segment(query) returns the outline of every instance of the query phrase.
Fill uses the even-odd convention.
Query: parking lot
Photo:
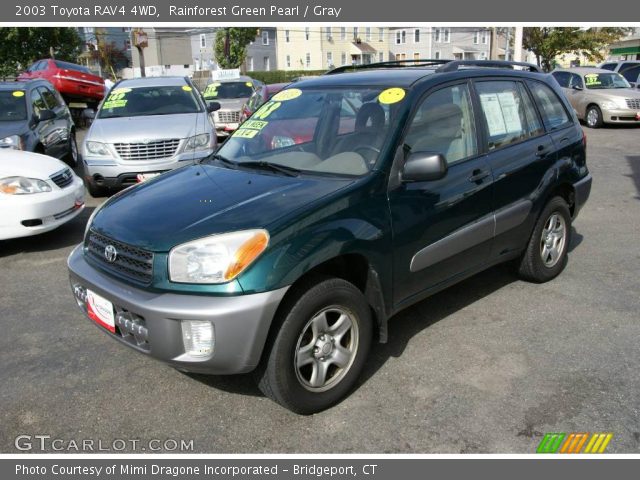
[[[521,282],[506,265],[490,269],[393,317],[387,344],[375,346],[358,388],[341,405],[309,417],[296,416],[262,396],[249,376],[221,377],[186,375],[120,345],[102,333],[78,310],[69,288],[65,260],[72,248],[81,241],[85,224],[93,208],[104,200],[89,198],[84,214],[57,230],[36,237],[0,242],[0,288],[3,332],[0,338],[0,451],[13,453],[17,435],[44,435],[69,440],[95,439],[110,444],[115,439],[193,439],[194,451],[211,453],[276,452],[337,453],[373,452],[394,453],[533,453],[545,432],[614,432],[608,453],[638,452],[640,448],[640,321],[640,128],[607,128],[588,131],[588,164],[594,178],[592,196],[575,223],[567,270],[550,283],[539,285]]]

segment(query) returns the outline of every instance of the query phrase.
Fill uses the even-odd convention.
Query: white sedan
[[[84,209],[84,182],[64,163],[52,157],[24,151],[0,148],[0,240],[29,236],[52,230],[74,218]]]

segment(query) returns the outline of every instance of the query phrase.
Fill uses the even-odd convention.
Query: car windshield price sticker
[[[291,100],[299,97],[302,93],[301,89],[292,88],[290,89],[284,90],[278,93],[272,97],[272,100],[278,102]]]
[[[23,97],[25,95],[24,91],[15,91],[11,94],[15,97]]]
[[[395,88],[389,88],[385,90],[379,94],[378,99],[381,104],[393,104],[398,102],[402,100],[405,96],[405,91],[401,88],[393,87]]]
[[[125,98],[126,94],[130,92],[132,89],[124,88],[119,88],[112,91],[108,98],[103,105],[103,108],[106,109],[120,108],[126,106],[127,102]]]
[[[602,83],[599,79],[599,74],[593,73],[592,73],[585,75],[586,86],[587,85],[589,86],[594,85],[599,85]]]

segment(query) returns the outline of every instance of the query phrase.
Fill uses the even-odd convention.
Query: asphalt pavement
[[[29,435],[37,452],[36,434],[61,440],[56,446],[75,453],[72,443],[88,439],[117,449],[123,444],[114,440],[140,440],[140,450],[151,440],[193,441],[193,451],[212,453],[298,452],[303,453],[533,453],[545,432],[613,432],[608,453],[640,452],[640,151],[640,128],[608,128],[588,131],[588,164],[594,178],[592,196],[575,223],[568,266],[558,278],[542,286],[521,281],[505,265],[488,270],[397,315],[390,323],[388,345],[375,345],[358,389],[337,407],[309,417],[294,415],[261,395],[249,375],[232,377],[189,376],[126,348],[99,331],[77,308],[69,287],[65,261],[73,246],[80,243],[89,214],[104,199],[90,199],[82,215],[55,231],[35,237],[0,242],[0,296],[2,332],[0,336],[0,452],[16,453],[16,436]]]

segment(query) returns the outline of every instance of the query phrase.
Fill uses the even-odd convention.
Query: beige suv
[[[551,73],[563,89],[569,101],[575,110],[579,119],[584,120],[587,125],[592,128],[599,128],[605,123],[640,124],[640,91],[632,89],[626,79],[618,73],[603,69],[585,67],[562,70],[557,70]]]

